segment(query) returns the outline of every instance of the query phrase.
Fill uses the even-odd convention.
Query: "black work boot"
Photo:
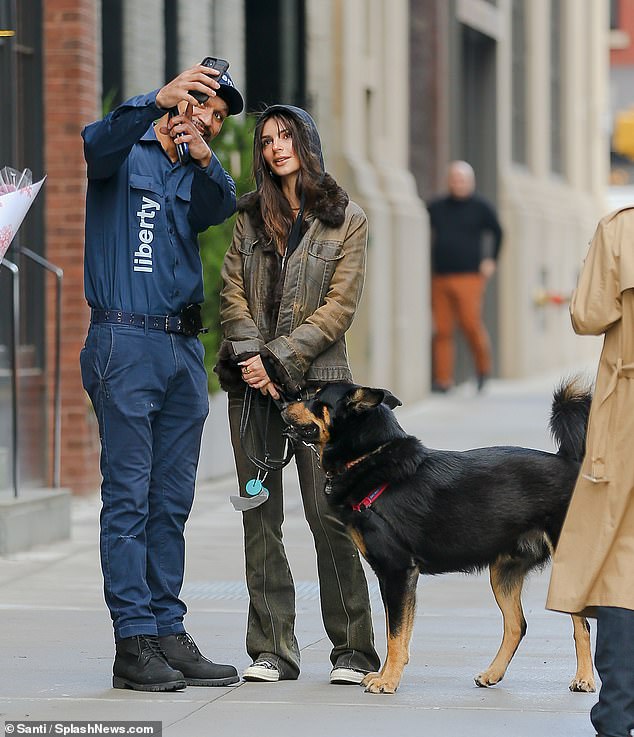
[[[183,674],[169,665],[160,647],[158,636],[139,635],[120,640],[116,644],[116,655],[113,667],[113,687],[123,689],[127,688],[139,691],[172,691],[186,688],[186,682]]]
[[[187,684],[194,686],[227,686],[240,681],[236,668],[230,665],[216,664],[203,656],[193,640],[187,633],[159,637],[159,642],[169,664],[183,673]]]

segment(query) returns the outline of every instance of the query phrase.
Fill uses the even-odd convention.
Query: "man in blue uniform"
[[[203,424],[208,412],[207,380],[199,338],[203,282],[197,234],[231,216],[236,208],[235,184],[208,146],[228,115],[240,113],[244,102],[230,78],[199,65],[187,70],[160,89],[128,100],[100,121],[87,126],[82,132],[88,177],[85,256],[85,296],[91,308],[91,323],[81,358],[82,379],[98,418],[101,443],[102,501],[100,545],[105,597],[113,621],[116,647],[112,686],[145,691],[180,690],[187,685],[226,686],[239,680],[234,666],[216,664],[202,655],[182,623],[187,608],[179,597],[184,571],[184,527],[192,505]],[[190,163],[180,165],[176,144],[188,144]],[[209,96],[202,104],[190,92],[196,91]],[[180,113],[171,119],[167,111],[177,106]]]

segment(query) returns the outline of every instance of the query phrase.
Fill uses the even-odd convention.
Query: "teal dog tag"
[[[246,493],[250,496],[255,496],[261,492],[263,488],[262,480],[256,478],[255,479],[251,479],[247,482],[245,487]]]

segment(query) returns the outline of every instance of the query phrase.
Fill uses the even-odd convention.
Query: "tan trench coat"
[[[600,220],[571,302],[571,316],[575,332],[584,335],[604,335],[589,423],[586,452],[554,559],[547,605],[549,609],[592,616],[594,606],[610,606],[634,609],[634,208],[627,208],[611,214]]]

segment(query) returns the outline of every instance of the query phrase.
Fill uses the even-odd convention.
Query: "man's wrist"
[[[163,88],[161,88],[157,90],[155,98],[155,105],[159,110],[164,111],[168,110],[170,106],[165,106],[165,102],[161,103],[161,101],[159,100],[162,90],[163,92]]]
[[[203,158],[199,159],[196,160],[199,166],[203,169],[207,169],[209,166],[211,162],[212,158],[211,151],[209,151]]]

